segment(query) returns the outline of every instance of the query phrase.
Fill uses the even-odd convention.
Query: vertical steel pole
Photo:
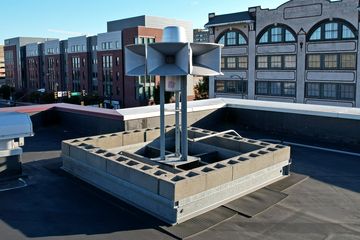
[[[165,160],[165,77],[160,77],[160,156],[161,160]]]
[[[180,118],[180,96],[179,91],[176,91],[175,94],[175,127],[175,153],[176,157],[180,157]]]
[[[182,124],[181,131],[181,139],[182,155],[182,159],[183,161],[187,161],[188,155],[188,138],[187,119],[187,76],[182,76],[181,79],[181,126]]]

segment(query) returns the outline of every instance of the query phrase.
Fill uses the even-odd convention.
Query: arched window
[[[344,20],[338,19],[334,19],[332,20],[325,20],[317,24],[309,31],[308,40],[309,41],[319,41],[336,40],[340,40],[353,39],[357,38],[356,29],[349,23]]]
[[[284,25],[272,25],[267,27],[259,34],[257,42],[261,44],[274,43],[295,42],[296,40],[296,35],[293,30],[288,27]]]
[[[236,46],[245,45],[247,44],[247,40],[244,34],[238,30],[229,30],[224,32],[218,37],[218,38],[216,42],[225,46]]]

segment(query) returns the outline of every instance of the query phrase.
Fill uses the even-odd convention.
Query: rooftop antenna
[[[221,49],[222,45],[209,43],[192,43],[188,42],[185,29],[177,26],[169,26],[164,29],[162,42],[158,43],[129,45],[125,47],[125,74],[129,76],[160,76],[160,157],[158,160],[165,163],[181,163],[189,161],[188,150],[187,108],[187,84],[189,75],[204,76],[214,76],[221,75]],[[175,92],[175,153],[166,155],[165,106],[165,92]],[[181,113],[181,124],[180,121],[180,111]],[[181,111],[180,108],[180,101],[181,103]]]

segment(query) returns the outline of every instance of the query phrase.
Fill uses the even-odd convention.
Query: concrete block
[[[232,167],[221,163],[217,163],[205,167],[200,170],[205,174],[206,178],[206,190],[208,190],[222,185],[231,181],[232,181]]]
[[[160,137],[160,129],[148,129],[146,130],[145,131],[145,142],[149,142],[157,139]]]
[[[63,154],[67,156],[70,156],[70,147],[68,142],[66,141],[62,141],[61,145],[61,149],[62,153]]]
[[[122,143],[123,141],[123,146],[131,145],[145,142],[145,134],[143,130],[134,130],[136,131],[126,132],[122,132],[123,138]]]
[[[63,168],[67,170],[68,171],[72,172],[73,170],[73,166],[72,161],[74,161],[71,157],[64,155],[60,156],[62,157]]]
[[[134,184],[153,193],[158,194],[158,187],[159,183],[158,179],[154,174],[153,176],[152,171],[155,169],[149,165],[141,164],[134,167],[130,167],[129,171],[130,171],[129,179],[130,183]]]
[[[114,148],[123,146],[123,134],[121,133],[115,133],[113,134],[108,135],[106,136],[110,139],[107,140],[107,144],[106,149]]]
[[[121,156],[116,160],[117,161],[108,159],[107,162],[107,167],[106,169],[107,173],[133,184],[152,192],[153,193],[158,194],[158,179],[156,175],[152,175],[155,169],[152,166],[143,164],[137,161],[131,160],[125,157]]]
[[[87,151],[83,148],[81,147],[86,145],[85,143],[77,142],[75,143],[71,143],[69,146],[69,155],[70,157],[79,161],[85,161],[86,159],[86,155]]]
[[[107,149],[110,144],[111,144],[111,139],[107,136],[109,135],[99,135],[101,136],[96,136],[94,140],[95,142],[95,146],[103,149]]]
[[[252,161],[254,166],[254,170],[257,171],[264,169],[274,164],[274,154],[275,153],[262,150],[260,150],[249,154],[248,156],[252,158],[251,161]]]
[[[164,176],[160,176],[159,181],[159,195],[164,197],[172,201],[178,201],[202,192],[206,190],[206,177],[204,174],[198,173],[195,171],[191,171],[187,173],[174,175],[170,173]]]
[[[130,161],[132,161],[131,160],[125,157],[118,157],[120,158],[116,161],[112,160],[107,160],[107,163],[106,172],[112,175],[112,176],[117,177],[128,182],[130,182],[130,175],[129,166],[125,164]],[[141,163],[137,163],[135,164],[139,164]]]
[[[231,159],[227,161],[227,164],[232,166],[232,179],[235,180],[239,178],[243,177],[253,172],[254,172],[254,167],[251,161],[250,162],[250,158],[242,157],[241,156],[241,160],[237,159]]]
[[[289,161],[291,157],[291,148],[289,146],[279,145],[275,145],[275,147],[273,148],[277,149],[274,153],[274,163],[278,163],[286,161]]]
[[[90,145],[94,145],[94,146],[98,143],[96,141],[96,137],[87,137],[82,139],[81,140],[85,143]]]
[[[107,158],[111,156],[107,154],[111,154],[112,157],[113,156],[116,154],[106,152],[105,150],[99,149],[94,147],[93,149],[88,149],[87,153],[86,154],[86,160],[83,162],[86,164],[97,169],[98,170],[106,172],[106,166]]]

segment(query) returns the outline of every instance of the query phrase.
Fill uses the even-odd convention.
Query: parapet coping
[[[200,111],[213,110],[224,108],[231,108],[273,112],[298,114],[305,115],[345,119],[356,120],[360,120],[360,108],[339,107],[333,106],[317,105],[309,104],[289,103],[266,101],[252,100],[229,98],[216,98],[197,101],[192,101],[188,102],[188,113]],[[116,110],[123,116],[123,121],[154,117],[159,117],[159,106],[145,106],[147,107],[142,107]],[[166,115],[174,115],[174,104],[167,104],[165,108],[166,110]]]
[[[283,113],[297,114],[313,116],[336,118],[354,120],[360,120],[360,108],[341,107],[320,105],[276,102],[253,100],[249,100],[229,98],[214,98],[216,99],[211,99],[196,101],[188,101],[188,113],[215,110],[225,108],[242,109]],[[54,109],[58,111],[77,113],[86,115],[103,117],[118,120],[128,121],[132,120],[155,117],[159,117],[160,111],[159,106],[151,106],[114,110],[85,106],[71,105],[73,104],[57,103],[59,104],[35,105],[19,107],[0,108],[0,112],[18,112],[31,114],[32,113],[47,111]],[[174,104],[165,104],[166,115],[174,115]]]

